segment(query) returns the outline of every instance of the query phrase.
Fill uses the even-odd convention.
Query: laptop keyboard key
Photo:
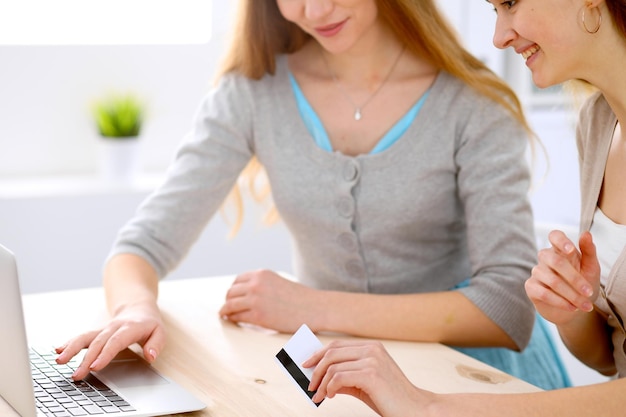
[[[83,381],[72,381],[71,375],[78,362],[62,365],[56,364],[55,355],[51,354],[40,355],[33,350],[31,354],[31,367],[34,378],[33,387],[36,397],[36,403],[39,415],[49,417],[64,417],[102,415],[111,415],[125,411],[135,411],[135,409],[94,375],[90,373]]]

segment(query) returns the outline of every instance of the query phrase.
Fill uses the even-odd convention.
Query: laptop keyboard
[[[39,414],[48,417],[63,417],[101,415],[113,415],[128,411],[136,411],[132,406],[92,374],[81,381],[72,381],[71,376],[79,363],[75,359],[64,365],[57,364],[55,360],[57,356],[54,352],[39,352],[31,348],[30,353],[31,367],[36,404]]]

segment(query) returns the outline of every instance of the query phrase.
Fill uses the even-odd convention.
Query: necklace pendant
[[[354,115],[354,119],[357,121],[361,120],[362,116],[361,111],[361,109],[357,108],[355,111]]]

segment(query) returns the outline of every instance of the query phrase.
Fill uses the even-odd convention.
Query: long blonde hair
[[[525,117],[521,103],[512,89],[482,62],[467,51],[462,45],[452,27],[432,0],[376,0],[380,16],[408,51],[430,61],[437,69],[447,72],[461,80],[476,91],[501,105],[529,132],[529,136],[535,138]],[[226,73],[235,72],[252,79],[261,79],[265,74],[275,74],[277,55],[293,53],[301,48],[312,37],[296,25],[284,19],[275,0],[240,0],[230,46],[217,77]],[[235,205],[236,216],[231,231],[231,236],[235,235],[241,226],[243,218],[243,203],[240,185],[247,186],[256,200],[262,201],[272,196],[267,181],[258,181],[258,177],[264,170],[257,159],[253,158],[241,174],[240,181],[232,190],[227,200]],[[263,221],[270,223],[279,219],[275,209],[272,205]]]

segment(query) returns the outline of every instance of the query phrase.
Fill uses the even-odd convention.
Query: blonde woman
[[[369,337],[440,342],[459,347],[480,348],[466,352],[547,389],[568,384],[540,327],[523,355],[531,337],[535,313],[522,287],[535,261],[532,215],[527,196],[529,176],[524,156],[529,143],[529,132],[516,97],[506,85],[460,45],[432,0],[250,0],[241,2],[233,42],[219,81],[200,106],[193,129],[180,149],[165,183],[142,205],[133,219],[122,229],[105,269],[104,280],[112,320],[107,326],[73,339],[59,350],[62,363],[84,347],[90,347],[75,379],[105,366],[118,350],[139,341],[148,360],[155,360],[166,342],[156,300],[158,281],[179,263],[248,164],[258,162],[265,169],[277,212],[293,237],[294,282],[266,270],[240,273],[233,282],[220,313],[226,319],[291,332],[305,322],[315,331],[334,331]]]

